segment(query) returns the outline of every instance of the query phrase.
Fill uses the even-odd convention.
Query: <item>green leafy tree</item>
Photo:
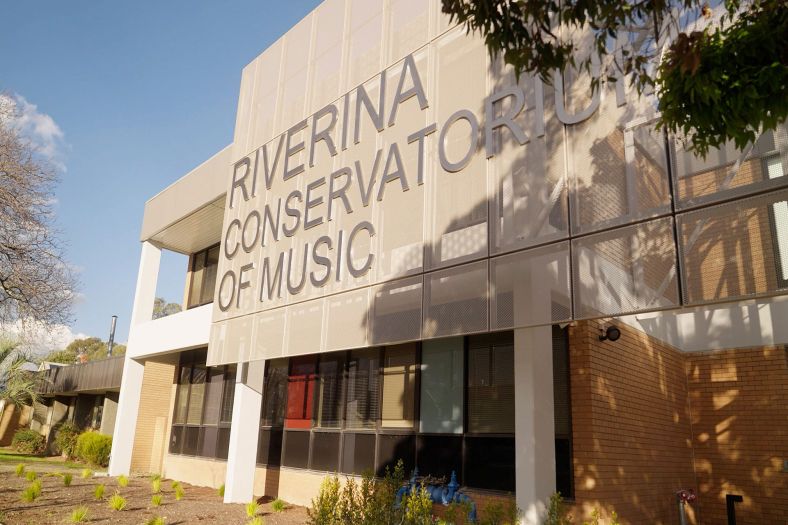
[[[442,0],[442,10],[469,30],[482,33],[490,55],[500,55],[516,72],[533,74],[552,84],[554,72],[572,67],[593,75],[592,88],[599,89],[600,84],[627,77],[641,94],[656,89],[662,125],[670,131],[681,133],[691,149],[702,155],[732,140],[741,149],[761,131],[773,129],[788,116],[788,3],[784,0],[716,0],[714,9],[704,0],[664,0],[658,1],[594,0]]]
[[[182,310],[182,306],[177,303],[170,303],[165,299],[160,297],[156,297],[154,302],[153,319],[157,319],[171,315],[179,312]]]
[[[107,343],[96,337],[91,337],[73,340],[65,349],[54,351],[44,357],[43,361],[66,364],[99,360],[107,357]],[[125,354],[126,346],[116,343],[113,347],[113,356],[121,355]]]

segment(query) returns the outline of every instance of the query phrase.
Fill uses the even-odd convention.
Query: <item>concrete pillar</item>
[[[226,474],[224,503],[244,503],[252,501],[256,464],[261,411],[264,368],[264,361],[257,361],[250,363],[239,363],[237,372]]]
[[[117,410],[117,420],[113,434],[113,444],[109,468],[109,474],[114,476],[129,473],[134,442],[141,389],[143,380],[144,364],[129,357],[135,354],[134,341],[134,333],[136,325],[151,321],[152,317],[161,255],[161,250],[150,242],[143,242],[129,333],[129,342],[124,363],[123,376]]]
[[[100,433],[109,435],[113,434],[116,420],[119,393],[114,392],[107,392],[103,397],[103,406]]]
[[[556,475],[555,469],[553,375],[552,366],[552,328],[547,326],[515,330],[515,350],[514,355],[515,393],[516,500],[519,508],[523,510],[522,524],[533,525],[541,524],[550,496],[555,490]]]
[[[119,399],[117,417],[113,435],[113,441],[109,467],[109,474],[114,477],[122,474],[129,475],[131,460],[139,406],[139,401],[144,371],[144,364],[127,356],[124,361],[123,377]]]

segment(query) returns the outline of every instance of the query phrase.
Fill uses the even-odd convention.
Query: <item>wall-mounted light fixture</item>
[[[604,333],[599,336],[599,340],[602,341],[608,340],[612,342],[616,341],[620,338],[621,334],[620,329],[615,326],[611,325],[612,326],[608,326]]]

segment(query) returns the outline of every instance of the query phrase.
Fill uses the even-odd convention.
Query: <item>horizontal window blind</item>
[[[348,363],[347,382],[346,427],[354,429],[375,429],[379,410],[379,349],[374,349],[353,352]]]

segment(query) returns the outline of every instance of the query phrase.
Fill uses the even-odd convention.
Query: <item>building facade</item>
[[[447,479],[453,472],[482,509],[493,500],[515,499],[526,523],[539,523],[552,492],[563,494],[578,519],[615,511],[625,523],[679,523],[678,491],[693,490],[699,498],[684,508],[691,523],[720,523],[732,495],[740,521],[780,522],[788,513],[788,330],[788,188],[788,133],[783,125],[740,152],[729,146],[698,159],[655,127],[655,100],[632,93],[624,80],[592,93],[588,77],[570,71],[555,75],[552,84],[514,73],[488,54],[481,39],[449,24],[438,3],[409,0],[326,0],[243,70],[233,143],[146,202],[141,235],[142,252],[109,473],[154,472],[200,485],[225,486],[226,502],[243,502],[264,494],[307,505],[327,473],[382,473],[401,459],[407,469]],[[161,249],[189,255],[183,313],[151,320]]]

